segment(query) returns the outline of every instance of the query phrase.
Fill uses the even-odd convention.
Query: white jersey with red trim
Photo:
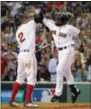
[[[32,20],[27,23],[22,25],[21,25],[18,29],[16,33],[16,39],[19,45],[20,50],[26,50],[24,49],[29,50],[34,52],[35,50],[35,38],[36,28],[37,24],[33,21],[35,20]],[[31,39],[31,40],[30,41],[30,39]]]
[[[62,26],[56,26],[54,21],[44,18],[43,21],[44,25],[48,27],[52,34],[56,47],[58,48],[71,45],[72,44],[74,44],[73,38],[76,37],[78,37],[78,33],[79,35],[80,30],[73,26],[72,25],[66,24]]]
[[[58,62],[56,70],[57,74],[56,72],[56,84],[55,93],[52,99],[51,98],[51,102],[56,102],[58,101],[60,96],[62,95],[63,91],[63,78],[65,77],[67,82],[69,86],[73,86],[75,88],[72,89],[71,87],[71,92],[73,89],[76,90],[70,93],[73,93],[74,92],[75,98],[74,98],[76,102],[76,98],[79,96],[75,96],[80,93],[80,90],[75,87],[74,84],[74,78],[71,71],[71,68],[74,57],[74,46],[71,46],[74,44],[74,40],[73,40],[74,38],[79,39],[77,38],[80,31],[80,30],[75,27],[71,25],[67,24],[61,26],[57,26],[54,21],[44,18],[43,21],[44,25],[49,28],[50,32],[51,31],[55,44],[58,49]],[[73,102],[74,102],[73,98],[72,101]],[[77,90],[79,91],[76,91]],[[56,97],[57,96],[59,97]]]

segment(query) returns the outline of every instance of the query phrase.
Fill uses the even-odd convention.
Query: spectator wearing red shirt
[[[1,80],[5,80],[4,79],[7,73],[7,58],[6,60],[5,56],[1,56]]]
[[[56,1],[55,3],[56,7],[57,10],[62,11],[64,7],[62,6],[64,6],[64,2],[60,1]]]

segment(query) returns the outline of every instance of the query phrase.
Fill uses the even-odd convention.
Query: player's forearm
[[[46,11],[44,9],[39,12],[39,16],[41,17],[43,23],[46,27],[50,28],[51,24],[51,21],[53,20],[50,20],[45,17]]]
[[[47,28],[49,24],[48,22],[49,22],[47,18],[43,18],[43,23]]]
[[[52,28],[55,27],[54,21],[46,18],[43,18],[43,24],[50,30],[54,29]]]

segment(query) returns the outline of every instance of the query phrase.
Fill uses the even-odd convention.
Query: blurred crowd
[[[4,1],[6,2],[1,2],[1,77],[2,81],[13,81],[16,79],[17,71],[17,56],[19,52],[18,46],[16,41],[15,34],[19,23],[17,19],[18,14],[22,13],[29,8],[33,9],[34,8],[36,9],[36,13],[38,9],[46,9],[47,13],[46,14],[46,18],[47,16],[50,20],[55,14],[54,13],[66,12],[71,16],[69,22],[71,24],[75,26],[81,30],[81,32],[79,36],[80,41],[75,41],[76,43],[75,50],[75,54],[72,66],[72,72],[76,81],[91,81],[91,2],[87,1],[80,1],[76,2],[68,1],[60,2],[62,1],[49,2],[45,1],[47,2],[32,2],[28,1],[24,2],[8,2]],[[57,54],[57,50],[54,43],[52,38],[51,37],[50,38],[51,34],[43,25],[39,24],[36,31],[36,55],[38,63],[38,69],[37,80],[40,81],[50,81],[55,82],[56,80],[56,68],[58,63]],[[42,47],[48,45],[48,44],[51,45],[40,51],[37,50],[41,48]]]

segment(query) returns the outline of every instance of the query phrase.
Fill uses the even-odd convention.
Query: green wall
[[[87,84],[83,83],[85,84],[77,84],[77,86],[81,91],[81,93],[78,98],[76,102],[85,103],[91,102],[91,84]],[[67,85],[67,102],[71,102],[71,93]]]
[[[91,84],[87,82],[79,82],[75,84],[77,85],[77,86],[81,91],[81,93],[78,98],[76,102],[81,103],[91,103]],[[63,94],[60,99],[60,102],[70,102],[71,104],[71,93],[67,84],[65,83],[64,85]],[[36,90],[36,88],[43,89],[48,89],[46,88],[50,89],[54,89],[55,87],[55,83],[47,83],[49,82],[41,83],[42,82],[38,83],[37,84],[35,88]],[[12,90],[12,83],[14,82],[1,82],[1,90],[3,91]],[[23,85],[22,86],[20,89],[22,92],[25,92],[25,84]]]

